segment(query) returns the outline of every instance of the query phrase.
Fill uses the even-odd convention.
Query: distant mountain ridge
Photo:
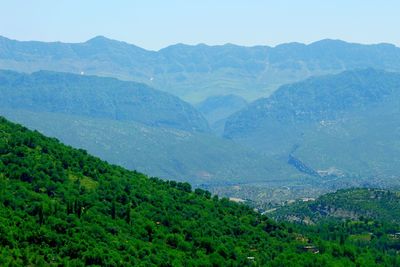
[[[251,116],[251,118],[245,117],[241,123],[247,123],[242,130],[249,131],[262,125],[260,120],[266,118],[272,118],[289,124],[293,123],[336,119],[342,112],[346,112],[356,109],[364,108],[369,105],[381,102],[393,94],[400,95],[398,88],[400,85],[400,75],[396,73],[391,73],[379,70],[371,69],[366,69],[362,70],[347,71],[337,75],[332,75],[317,77],[313,77],[301,82],[285,85],[279,88],[274,94],[267,98],[262,98],[253,102],[245,109],[232,116],[230,124],[227,124],[226,131],[226,136],[234,135],[234,120],[237,124],[242,117]]]
[[[40,70],[48,70],[97,75],[114,77],[125,80],[132,80],[145,83],[151,86],[171,93],[193,103],[199,102],[211,96],[218,95],[235,94],[250,100],[268,95],[281,85],[302,80],[314,75],[337,73],[347,70],[370,67],[394,71],[400,71],[400,48],[389,44],[364,45],[349,43],[338,40],[323,40],[307,45],[296,43],[281,44],[275,47],[262,46],[246,47],[231,44],[212,46],[202,44],[193,46],[181,44],[173,45],[157,51],[149,51],[127,43],[109,39],[99,36],[82,43],[73,44],[56,42],[48,43],[32,41],[28,42],[22,42],[0,37],[0,69],[8,69],[26,72],[32,72]]]
[[[36,72],[30,75],[0,70],[0,90],[2,97],[0,101],[0,107],[22,109],[33,111],[61,113],[122,121],[136,121],[151,126],[169,127],[187,131],[208,132],[209,128],[207,123],[200,113],[189,104],[176,97],[164,92],[155,90],[143,84],[122,81],[112,78],[104,78],[100,77],[43,71]]]
[[[252,103],[245,109],[231,116],[226,122],[224,135],[241,143],[252,146],[268,154],[274,154],[288,157],[288,163],[297,163],[298,167],[321,178],[330,179],[329,177],[362,177],[381,185],[389,181],[399,184],[397,177],[400,173],[398,169],[400,148],[398,141],[399,133],[398,129],[400,113],[400,74],[372,69],[345,71],[339,74],[311,78],[301,82],[283,86],[268,98],[260,99]]]

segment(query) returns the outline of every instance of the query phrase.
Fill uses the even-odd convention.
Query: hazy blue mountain
[[[350,69],[371,67],[393,71],[400,71],[400,49],[391,44],[364,45],[349,43],[337,40],[323,40],[307,45],[296,43],[283,44],[275,47],[262,46],[244,47],[231,44],[212,46],[202,44],[193,46],[181,44],[173,45],[158,51],[147,51],[136,46],[99,36],[85,42],[72,44],[56,42],[52,43],[36,42],[22,42],[0,37],[0,68],[28,72],[32,72],[40,70],[48,70],[91,74],[103,76],[110,76],[126,80],[132,80],[148,84],[153,87],[170,92],[192,103],[197,103],[211,96],[231,94],[235,94],[250,100],[266,96],[283,84],[299,81],[314,75],[338,73]]]
[[[242,109],[247,106],[247,101],[241,97],[231,94],[227,95],[213,96],[208,98],[195,106],[205,117],[209,123],[212,129],[217,132],[222,133],[224,128],[225,120],[227,118],[234,113]]]
[[[104,159],[131,169],[135,169],[163,178],[183,180],[198,184],[219,184],[286,179],[305,176],[290,168],[278,160],[264,156],[229,140],[216,137],[209,133],[208,124],[201,114],[190,105],[169,94],[152,89],[145,85],[131,82],[125,82],[110,78],[41,71],[30,75],[7,71],[0,71],[0,114],[10,119],[59,139],[68,144],[85,149]]]
[[[359,177],[368,178],[376,184],[398,183],[400,156],[399,130],[400,120],[400,74],[370,69],[354,71],[347,71],[340,74],[311,78],[305,81],[284,86],[277,90],[272,96],[255,101],[246,108],[230,117],[225,126],[225,136],[258,149],[266,153],[286,156],[289,164],[309,175],[322,178],[343,177]]]
[[[0,91],[2,96],[0,100],[0,106],[4,108],[20,109],[41,112],[49,112],[60,113],[121,121],[135,121],[151,126],[160,126],[174,128],[188,131],[209,132],[208,124],[201,114],[190,105],[176,97],[161,91],[155,90],[143,84],[131,82],[124,82],[113,78],[109,78],[42,71],[30,75],[7,71],[0,71]]]

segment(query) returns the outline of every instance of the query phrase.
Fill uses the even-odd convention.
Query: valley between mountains
[[[364,45],[326,39],[309,45],[293,43],[270,47],[243,47],[229,44],[221,46],[191,46],[178,44],[158,51],[149,51],[123,42],[97,37],[83,43],[70,44],[66,43],[22,42],[0,37],[0,265],[11,266],[344,266],[400,266],[400,213],[399,209],[400,175],[400,49],[390,44]]]
[[[274,205],[293,199],[315,197],[341,188],[360,187],[399,188],[399,142],[399,89],[400,49],[390,44],[364,45],[335,40],[324,40],[307,45],[292,43],[273,47],[212,46],[200,45],[196,46],[176,45],[157,51],[150,51],[125,43],[99,36],[83,43],[70,44],[64,43],[22,42],[2,37],[0,41],[0,67],[7,70],[0,71],[0,113],[7,118],[59,139],[68,144],[84,149],[112,163],[159,177],[189,182],[193,185],[223,195],[246,200],[259,207]]]

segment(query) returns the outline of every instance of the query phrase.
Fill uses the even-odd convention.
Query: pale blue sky
[[[195,44],[199,43],[216,44],[233,43],[243,45],[275,45],[281,43],[294,41],[308,43],[324,38],[341,39],[353,42],[370,43],[389,42],[400,46],[400,0],[268,0],[143,0],[12,0],[2,0],[0,4],[0,35],[13,39],[24,40],[58,41],[69,42],[82,42],[94,36],[99,35],[128,42],[149,49],[157,49],[176,43]]]

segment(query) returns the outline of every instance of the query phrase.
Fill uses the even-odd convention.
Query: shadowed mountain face
[[[21,42],[0,37],[0,68],[28,72],[47,70],[92,74],[142,82],[159,89],[167,91],[193,103],[197,103],[211,96],[220,95],[235,94],[250,100],[268,95],[281,85],[301,80],[314,75],[337,73],[350,69],[371,67],[394,71],[400,71],[400,49],[390,44],[366,45],[355,44],[334,40],[324,40],[307,45],[296,43],[283,44],[273,48],[265,46],[245,47],[229,44],[218,46],[197,45],[193,46],[179,44],[168,47],[159,51],[148,51],[127,43],[111,40],[104,37],[96,37],[84,43],[69,44],[65,43]]]
[[[2,96],[0,100],[0,107],[5,108],[19,109],[40,112],[60,113],[120,121],[132,121],[142,123],[146,125],[160,127],[168,127],[193,132],[209,132],[208,124],[201,114],[189,104],[172,95],[152,89],[145,85],[132,82],[123,82],[116,79],[41,71],[29,75],[6,71],[0,71],[0,88]]]
[[[305,81],[281,87],[271,97],[258,100],[251,104],[246,108],[230,117],[226,123],[224,136],[249,145],[270,154],[287,155],[289,164],[293,165],[299,170],[318,177],[335,177],[358,176],[369,177],[373,180],[384,178],[385,183],[389,180],[395,181],[400,174],[398,168],[400,161],[399,131],[400,119],[400,74],[368,69],[356,71],[349,71],[334,75],[312,78]]]
[[[189,104],[167,93],[152,89],[145,85],[131,82],[125,82],[110,78],[41,71],[30,75],[7,71],[0,71],[0,114],[12,120],[57,138],[70,145],[84,149],[113,163],[145,172],[158,177],[189,181],[196,184],[210,184],[261,181],[293,177],[296,172],[277,160],[266,157],[231,141],[216,137],[211,134],[207,123],[201,114]]]

